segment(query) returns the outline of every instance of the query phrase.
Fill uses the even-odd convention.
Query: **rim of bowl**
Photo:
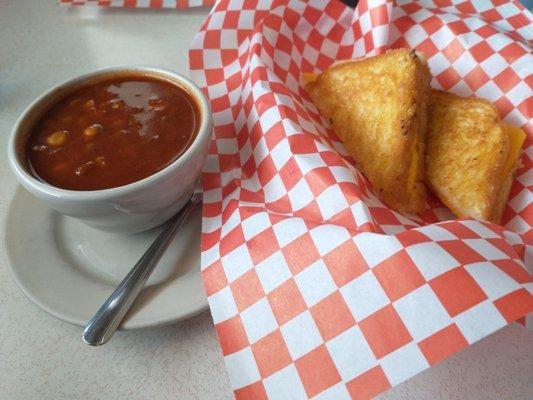
[[[212,126],[210,106],[205,96],[199,87],[189,78],[177,72],[164,68],[145,65],[140,66],[120,66],[103,68],[87,73],[73,77],[50,88],[40,95],[24,110],[15,123],[11,131],[8,142],[8,160],[12,170],[25,187],[24,183],[49,196],[67,199],[90,200],[115,197],[146,188],[175,169],[186,163],[198,150],[204,140],[211,135]],[[120,75],[129,73],[150,76],[156,78],[164,78],[181,87],[190,95],[197,104],[200,114],[200,122],[195,138],[186,150],[174,161],[159,171],[140,180],[121,186],[97,190],[70,190],[57,187],[40,180],[33,176],[20,162],[16,146],[21,124],[34,112],[35,108],[52,96],[56,98],[50,103],[54,104],[63,97],[53,95],[62,89],[68,91],[72,87],[82,88],[96,78],[102,77],[104,81],[106,76]]]

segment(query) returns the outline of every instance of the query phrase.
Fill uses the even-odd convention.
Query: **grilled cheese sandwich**
[[[406,49],[395,49],[375,57],[363,59],[342,61],[333,65],[317,77],[308,74],[303,77],[308,81],[306,89],[323,116],[332,121],[333,130],[340,138],[357,163],[358,167],[369,180],[383,202],[390,207],[401,212],[421,212],[425,207],[426,192],[424,184],[425,168],[425,138],[430,75],[426,62],[413,51]]]
[[[492,104],[486,100],[474,97],[466,98],[432,89],[430,100],[427,140],[427,150],[426,181],[429,187],[452,212],[459,217],[474,217],[478,219],[499,223],[508,198],[522,145],[525,139],[525,134],[521,129],[500,123],[499,113]]]

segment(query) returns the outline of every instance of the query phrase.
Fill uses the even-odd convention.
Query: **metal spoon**
[[[87,324],[82,336],[85,343],[94,346],[102,345],[108,341],[120,324],[137,297],[173,238],[175,233],[180,226],[187,218],[198,204],[202,201],[202,192],[195,192],[191,197],[188,203],[173,217],[167,223],[163,230],[111,295]]]

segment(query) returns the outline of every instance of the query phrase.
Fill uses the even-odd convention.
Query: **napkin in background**
[[[80,6],[88,5],[89,6],[114,7],[139,8],[186,8],[202,6],[210,6],[214,4],[216,0],[58,0],[58,3],[63,5]]]

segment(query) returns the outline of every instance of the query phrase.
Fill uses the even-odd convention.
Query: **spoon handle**
[[[187,218],[202,199],[202,193],[195,192],[186,205],[173,217],[168,221],[163,230],[111,295],[87,324],[82,336],[85,343],[94,346],[102,345],[109,340],[121,322],[147,281],[174,236],[175,233],[180,226]]]

